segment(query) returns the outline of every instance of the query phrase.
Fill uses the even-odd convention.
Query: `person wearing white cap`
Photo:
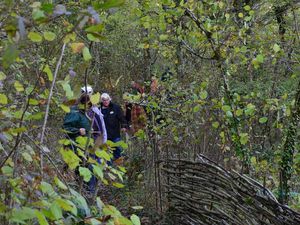
[[[67,136],[75,142],[77,137],[82,136],[87,136],[91,135],[95,142],[95,146],[100,147],[99,146],[107,141],[107,134],[105,124],[102,113],[98,108],[91,104],[90,97],[93,93],[93,88],[89,86],[85,86],[81,88],[81,93],[80,97],[77,101],[77,104],[72,107],[70,112],[65,116],[64,120],[63,127]],[[96,189],[97,178],[93,175],[87,183],[87,187],[89,192],[94,193]],[[99,163],[101,163],[100,159],[93,154],[88,154],[89,157],[94,159]],[[72,144],[71,147],[73,151],[77,154],[78,151],[76,145]],[[80,178],[78,166],[75,170],[75,174]],[[92,164],[87,167],[92,171]]]
[[[113,142],[117,142],[122,140],[121,139],[120,131],[124,131],[125,133],[127,126],[127,122],[121,108],[118,104],[112,102],[111,100],[112,100],[109,94],[104,92],[101,96],[101,111],[104,116],[104,120],[107,132],[107,139]],[[114,159],[112,160],[116,160],[121,157],[122,153],[122,148],[118,147],[113,151]]]

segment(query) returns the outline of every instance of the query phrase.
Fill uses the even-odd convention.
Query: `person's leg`
[[[121,157],[122,153],[122,148],[120,147],[116,147],[114,151],[113,152],[113,160],[116,160]],[[116,138],[112,141],[116,143],[117,142],[121,141],[121,138]]]
[[[92,173],[92,177],[91,178],[87,184],[88,184],[88,190],[90,193],[94,193],[96,189],[97,179],[95,175],[93,173],[93,165],[91,164],[89,164],[88,168],[91,172]],[[97,162],[97,163],[101,164],[101,159],[96,156],[97,155],[91,154],[90,153],[90,157],[96,160]]]

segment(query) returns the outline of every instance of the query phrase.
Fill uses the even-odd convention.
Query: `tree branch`
[[[64,43],[62,47],[62,49],[60,57],[57,63],[53,79],[52,84],[50,90],[49,96],[48,97],[46,109],[43,126],[42,129],[41,137],[40,142],[41,146],[43,144],[44,140],[45,131],[47,123],[49,112],[50,105],[53,92],[54,84],[55,86],[56,79],[62,60],[65,49],[66,44]],[[40,154],[41,174],[43,174],[43,161],[42,154]],[[40,153],[42,153],[41,151]]]

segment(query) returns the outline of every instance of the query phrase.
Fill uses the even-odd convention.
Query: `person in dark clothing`
[[[76,138],[80,136],[87,136],[90,131],[91,126],[90,124],[90,120],[86,115],[86,111],[90,108],[89,101],[89,96],[86,94],[82,94],[78,100],[76,105],[72,106],[70,112],[66,114],[63,124],[63,130],[64,128],[66,134],[71,140],[76,141]]]
[[[103,93],[101,96],[101,111],[104,117],[104,120],[107,132],[107,140],[109,140],[113,142],[116,142],[121,141],[121,136],[120,131],[125,132],[127,127],[127,122],[120,106],[112,102],[111,103],[111,98],[107,93]],[[116,160],[121,157],[122,152],[122,148],[118,147],[113,151],[114,160]]]
[[[88,86],[81,88],[81,95],[77,102],[77,104],[72,107],[70,112],[65,116],[64,120],[63,127],[68,137],[74,142],[76,142],[76,138],[80,136],[84,136],[93,138],[95,142],[99,139],[101,139],[101,143],[106,143],[106,130],[105,125],[103,120],[103,116],[100,111],[96,106],[92,106],[92,104],[90,101],[90,96],[93,92],[92,87]],[[88,192],[95,193],[97,180],[93,174],[91,178],[87,184]],[[100,164],[100,160],[95,154],[89,153],[88,157],[92,158]],[[78,155],[78,150],[75,144],[72,143],[69,147]],[[75,175],[76,173],[78,179],[80,176],[78,166],[75,170]],[[93,171],[93,165],[88,163],[88,167],[92,173]],[[84,158],[79,156],[82,161],[81,165],[84,165],[86,163],[83,163]]]

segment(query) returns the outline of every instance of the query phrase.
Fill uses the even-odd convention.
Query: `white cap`
[[[81,93],[87,93],[89,95],[93,94],[93,90],[91,86],[83,86],[81,89]]]
[[[111,100],[111,98],[109,94],[105,93],[104,93],[101,95],[101,99],[110,100]]]

